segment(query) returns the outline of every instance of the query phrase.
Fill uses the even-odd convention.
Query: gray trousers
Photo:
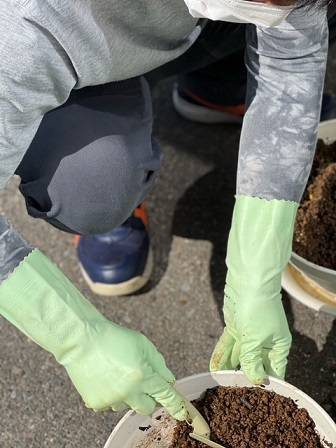
[[[179,82],[191,84],[193,89],[207,90],[207,95],[211,95],[211,85],[218,100],[234,102],[244,98],[245,80],[246,76],[242,53],[245,41],[245,30],[243,25],[224,23],[210,23],[203,30],[197,41],[183,56],[142,77],[73,91],[68,101],[62,106],[46,114],[33,141],[16,171],[21,178],[20,190],[25,199],[28,212],[31,216],[44,219],[61,230],[82,234],[104,233],[123,223],[143,200],[152,186],[160,167],[161,158],[159,146],[152,137],[152,109],[150,87],[163,78],[177,74],[182,75]],[[232,92],[236,92],[240,98],[234,98]],[[231,98],[226,98],[229,91]]]

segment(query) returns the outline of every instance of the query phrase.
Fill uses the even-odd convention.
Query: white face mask
[[[286,19],[289,14],[294,8],[294,6],[278,6],[246,0],[184,0],[192,16],[198,18],[206,18],[217,21],[223,21],[241,23],[250,23],[261,26],[272,27],[279,25],[282,21]]]

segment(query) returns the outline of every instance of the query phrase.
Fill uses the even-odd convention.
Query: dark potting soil
[[[298,211],[294,236],[293,249],[297,254],[318,265],[332,269],[336,269],[336,157],[336,143],[327,146],[323,141],[319,140],[317,147],[316,154],[308,184]]]
[[[207,421],[211,429],[211,439],[227,448],[320,448],[324,447],[315,429],[315,424],[305,409],[299,409],[293,400],[265,390],[261,388],[218,387],[209,389],[202,398],[194,403]],[[175,430],[172,448],[207,448],[204,444],[193,440],[189,436],[191,430],[187,423],[178,423]]]

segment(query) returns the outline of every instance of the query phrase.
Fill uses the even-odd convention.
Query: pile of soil
[[[294,236],[293,249],[297,254],[314,263],[327,268],[336,270],[336,157],[336,142],[330,145],[325,144],[322,140],[319,140],[313,165],[307,187],[298,211]]]
[[[211,429],[211,436],[212,440],[228,448],[320,448],[324,447],[315,429],[315,424],[305,409],[299,409],[293,400],[265,390],[260,388],[217,387],[207,391],[203,398],[194,403],[207,421]],[[193,440],[188,436],[191,431],[189,426],[185,423],[178,423],[175,431],[173,443],[171,448],[207,448],[204,444]]]

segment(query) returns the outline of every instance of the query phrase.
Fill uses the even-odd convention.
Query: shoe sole
[[[191,121],[206,124],[218,124],[222,123],[231,124],[242,124],[243,118],[236,116],[226,112],[221,111],[213,110],[209,108],[194,104],[187,101],[179,95],[177,88],[178,87],[174,87],[172,97],[175,110],[184,118]]]
[[[123,296],[132,294],[138,291],[144,287],[148,282],[151,276],[153,268],[153,254],[151,248],[149,251],[144,273],[140,276],[135,277],[127,281],[121,283],[115,284],[106,284],[97,282],[93,282],[86,272],[81,264],[79,263],[81,272],[84,279],[90,288],[92,292],[98,295],[103,296]]]

